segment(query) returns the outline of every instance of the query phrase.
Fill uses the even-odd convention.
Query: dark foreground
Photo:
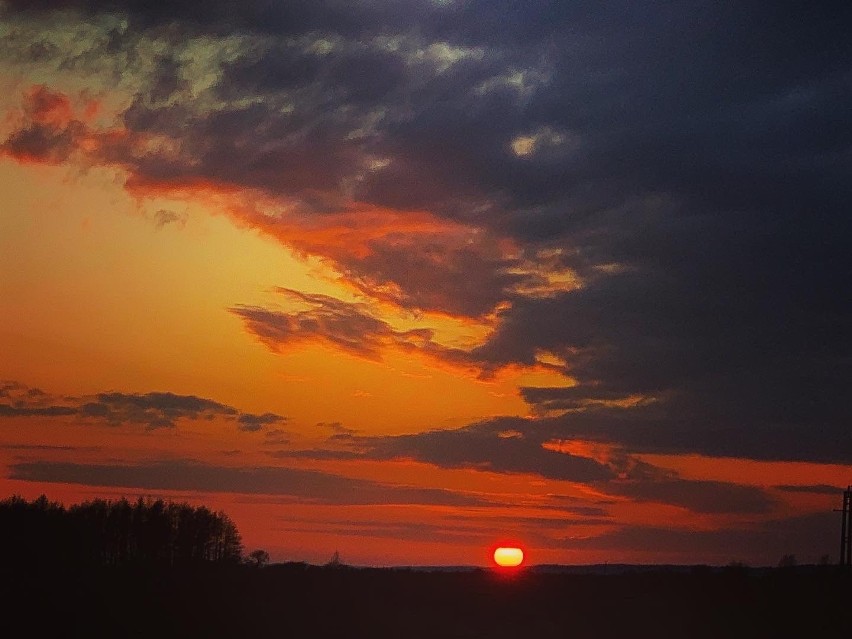
[[[832,568],[807,571],[780,569],[757,575],[738,570],[591,575],[522,573],[511,578],[487,571],[447,572],[312,567],[295,563],[257,568],[243,565],[151,570],[139,567],[77,571],[0,569],[0,608],[6,628],[18,621],[25,629],[18,636],[157,637],[365,637],[369,638],[526,637],[680,637],[850,637],[852,579]]]

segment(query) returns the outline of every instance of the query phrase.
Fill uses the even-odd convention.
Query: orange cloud
[[[61,164],[76,155],[83,162],[116,167],[126,173],[125,189],[140,200],[165,197],[199,201],[225,213],[239,225],[259,230],[304,256],[317,256],[339,273],[345,282],[364,295],[409,310],[445,313],[455,317],[484,319],[503,306],[513,294],[545,295],[551,290],[564,289],[568,277],[561,266],[523,253],[515,242],[483,229],[424,210],[396,209],[360,202],[350,197],[345,189],[293,185],[293,189],[272,190],[268,178],[254,185],[250,170],[227,164],[227,170],[215,169],[224,159],[217,148],[215,157],[201,157],[200,140],[176,137],[177,132],[168,127],[125,126],[99,129],[92,124],[101,106],[91,100],[75,111],[70,96],[39,86],[27,92],[14,129],[8,136],[1,149],[19,161]],[[151,112],[150,117],[168,118],[167,110]],[[282,175],[294,170],[289,164],[280,168]]]

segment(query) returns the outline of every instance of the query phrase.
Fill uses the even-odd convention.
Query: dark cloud
[[[62,406],[28,407],[19,407],[0,404],[0,416],[10,417],[21,416],[25,417],[42,416],[50,417],[53,416],[61,416],[74,415],[79,413],[77,408]]]
[[[39,451],[70,451],[79,450],[79,447],[63,445],[48,445],[26,444],[2,444],[0,448],[8,450]]]
[[[518,261],[500,256],[486,238],[468,238],[463,243],[450,240],[444,235],[425,236],[418,234],[408,238],[401,236],[367,241],[368,254],[361,256],[340,256],[337,261],[342,270],[367,294],[409,309],[448,312],[455,315],[479,317],[489,313],[506,296],[507,291],[532,281],[532,276],[511,271],[519,267]]]
[[[374,520],[372,521],[343,521],[331,523],[311,523],[310,530],[340,536],[369,537],[398,540],[425,541],[432,543],[458,543],[472,545],[479,543],[487,543],[489,533],[481,529],[429,524],[422,522],[391,522]],[[290,521],[275,530],[286,532],[303,532],[306,527],[289,525]]]
[[[471,2],[435,2],[431,0],[290,0],[286,2],[271,2],[267,0],[211,0],[201,12],[194,0],[175,0],[165,4],[152,0],[4,0],[3,8],[10,15],[30,18],[53,13],[77,13],[87,18],[108,13],[128,19],[130,30],[144,32],[178,32],[172,36],[219,36],[253,34],[266,37],[291,38],[314,33],[329,33],[356,40],[410,30],[415,26],[428,37],[439,31],[444,32],[446,39],[456,41],[492,41],[505,29],[510,30],[506,34],[515,44],[528,35],[534,36],[536,30],[528,27],[522,18],[527,15],[540,27],[554,17],[546,10],[547,2],[525,3],[497,9],[489,3]]]
[[[208,26],[214,38],[259,29],[267,32],[221,62],[219,92],[227,101],[213,110],[187,95],[182,104],[156,107],[181,87],[178,58],[161,57],[147,95],[140,95],[126,119],[130,129],[169,134],[194,150],[195,175],[292,193],[303,177],[305,187],[345,189],[342,176],[356,177],[355,167],[366,155],[392,159],[386,167],[354,181],[361,198],[393,206],[428,209],[475,217],[484,226],[500,225],[525,238],[568,232],[621,204],[651,194],[665,194],[725,213],[790,202],[781,192],[809,186],[805,192],[839,204],[837,179],[849,141],[842,114],[847,113],[850,46],[840,25],[850,10],[839,3],[823,10],[766,8],[751,2],[733,11],[724,4],[690,3],[654,7],[638,15],[622,5],[561,7],[545,2],[499,5],[476,2],[440,7],[432,2],[384,3],[297,2],[283,4],[211,1],[202,16],[191,2],[170,3],[168,10],[144,2],[5,3],[12,14],[76,8],[86,17],[99,12],[123,13],[136,20],[127,30],[152,37],[180,39]],[[525,135],[535,141],[522,158],[511,152],[513,139]],[[459,203],[492,203],[478,214]],[[168,162],[165,171],[177,177],[187,168]],[[227,104],[236,95],[249,106]],[[362,126],[372,113],[372,127]]]
[[[615,402],[626,399],[625,391],[614,389],[589,388],[580,385],[569,387],[520,387],[520,394],[525,401],[544,411],[558,411],[579,410],[592,405],[610,402]]]
[[[658,555],[662,554],[677,555],[709,563],[722,564],[745,559],[757,565],[776,566],[783,555],[794,554],[803,563],[816,563],[821,557],[834,551],[836,546],[836,532],[839,516],[832,513],[819,513],[780,519],[772,519],[748,527],[726,528],[715,530],[694,530],[657,526],[625,526],[599,536],[580,538],[565,537],[565,548],[607,550],[616,552],[635,551]]]
[[[591,506],[569,505],[558,504],[552,508],[571,515],[575,515],[592,518],[600,518],[609,516],[609,511],[599,506]],[[577,501],[577,497],[567,497],[562,495],[548,494],[548,498],[557,502],[566,500],[573,501]],[[611,500],[602,500],[596,499],[593,503],[610,505],[615,502]]]
[[[261,414],[242,413],[237,419],[240,430],[251,432],[255,432],[263,429],[264,427],[282,423],[286,418],[274,413],[269,412]]]
[[[126,487],[153,490],[187,490],[207,492],[230,492],[254,494],[286,495],[303,501],[336,504],[424,504],[465,506],[486,504],[475,496],[439,489],[410,487],[383,484],[366,480],[349,478],[317,471],[278,467],[240,468],[212,466],[190,461],[166,461],[137,465],[106,465],[40,461],[14,464],[10,465],[10,478],[27,481],[86,484],[92,486]]]
[[[9,380],[0,382],[0,398],[5,402],[0,404],[0,417],[57,417],[74,415],[78,413],[78,408],[65,401],[65,398],[55,397],[38,388],[27,386],[18,382]]]
[[[4,153],[23,161],[51,163],[59,163],[67,159],[76,149],[86,132],[86,126],[80,121],[74,118],[70,102],[65,95],[51,91],[46,86],[36,86],[26,94],[18,127],[10,133],[0,147],[0,153]]]
[[[17,393],[26,387],[16,382],[3,380],[5,381],[0,381],[0,398],[4,398],[3,399],[11,397],[13,393]],[[38,390],[37,388],[32,390]]]
[[[806,248],[791,242],[787,256],[773,255],[765,244],[718,265],[709,246],[691,261],[665,269],[651,266],[595,280],[582,289],[543,300],[518,300],[486,343],[473,351],[472,356],[498,368],[508,362],[533,363],[539,348],[558,354],[567,362],[565,369],[579,384],[565,389],[523,389],[523,397],[543,410],[584,410],[565,420],[566,431],[660,452],[698,452],[714,455],[848,462],[852,457],[845,433],[851,410],[842,386],[851,375],[848,342],[842,327],[849,317],[849,304],[838,294],[839,286],[825,284],[823,277],[838,278],[837,272],[818,276],[815,270],[835,251],[833,239],[806,261],[793,256]],[[721,250],[745,239],[730,237],[731,243],[713,244],[709,229],[704,240]],[[681,254],[702,246],[697,231],[691,243],[680,246]],[[612,405],[619,399],[635,398],[633,407]],[[760,280],[748,281],[757,272]]]
[[[79,139],[84,129],[83,125],[78,122],[72,122],[63,127],[55,124],[33,123],[12,133],[5,141],[0,149],[11,156],[21,160],[57,163],[65,160],[76,148]]]
[[[131,28],[139,30],[153,30],[179,25],[181,33],[189,35],[226,35],[231,33],[250,32],[268,33],[284,37],[319,30],[326,30],[352,35],[359,35],[371,31],[378,31],[390,21],[403,22],[421,14],[431,3],[412,2],[407,12],[401,12],[395,3],[362,1],[357,2],[297,0],[281,3],[264,0],[216,0],[209,2],[204,11],[199,11],[197,3],[192,0],[176,0],[165,4],[152,0],[6,0],[3,5],[12,12],[27,15],[60,11],[76,11],[86,16],[108,13],[124,16],[131,20]]]
[[[362,455],[353,451],[345,450],[311,449],[287,449],[270,451],[266,454],[276,459],[298,459],[348,461],[362,459]],[[334,440],[334,435],[329,439]]]
[[[357,432],[356,430],[345,426],[340,422],[320,422],[315,425],[320,428],[328,429],[335,435],[353,436]]]
[[[186,213],[181,214],[173,211],[160,209],[154,215],[155,224],[157,228],[162,228],[170,224],[176,224],[182,227],[186,224],[188,217]]]
[[[364,447],[366,456],[373,459],[412,459],[447,468],[468,468],[503,473],[534,473],[548,478],[588,483],[613,478],[615,474],[612,469],[592,459],[544,449],[536,436],[526,437],[518,433],[499,429],[499,423],[486,423],[453,430],[429,431],[417,434],[368,438],[358,438],[358,443]]]
[[[129,424],[144,424],[148,429],[163,428],[174,428],[178,419],[212,419],[216,417],[236,418],[239,412],[231,407],[203,398],[165,393],[130,394],[129,393],[102,393],[95,396],[94,401],[83,402],[79,407],[79,414],[84,417],[90,417],[103,420],[112,425]]]
[[[517,418],[502,418],[493,421],[489,428],[513,430],[530,435],[568,441],[577,439],[614,445],[619,449],[633,453],[676,454],[696,453],[712,457],[736,457],[775,461],[805,460],[823,463],[848,463],[852,456],[852,449],[842,425],[838,424],[830,428],[782,422],[777,423],[733,418],[706,420],[698,413],[688,418],[684,416],[685,409],[672,400],[627,407],[605,407],[595,406],[553,417],[544,417],[533,420]]]
[[[771,512],[779,504],[762,488],[725,482],[682,479],[675,473],[641,461],[617,448],[608,451],[604,458],[597,459],[561,450],[558,445],[562,425],[560,421],[503,418],[478,423],[457,429],[428,431],[416,434],[374,437],[348,435],[343,443],[347,448],[294,451],[287,450],[272,454],[277,457],[350,460],[365,459],[383,460],[409,459],[445,468],[465,468],[497,473],[520,473],[536,475],[549,479],[585,483],[611,496],[628,497],[633,501],[662,503],[682,507],[697,513],[757,514]],[[599,507],[580,507],[576,514],[599,516],[603,511]],[[571,505],[559,507],[574,513]]]
[[[281,290],[286,296],[307,306],[305,310],[289,313],[257,307],[239,306],[229,310],[245,321],[247,329],[267,345],[276,350],[290,344],[314,340],[324,341],[355,354],[379,359],[381,348],[403,337],[383,321],[373,316],[363,305],[348,303],[323,295],[308,295],[289,290]]]
[[[841,495],[844,489],[840,487],[823,484],[817,484],[813,485],[783,485],[775,486],[774,488],[783,492],[802,493],[807,493],[825,495],[832,495],[837,496]]]
[[[290,440],[286,431],[279,428],[274,428],[266,431],[265,436],[264,443],[268,445],[281,445],[289,443]]]
[[[533,529],[540,526],[545,528],[558,529],[578,525],[594,526],[603,525],[613,525],[613,521],[603,509],[586,508],[579,508],[575,509],[565,509],[566,515],[575,514],[581,517],[559,516],[550,517],[534,516],[488,516],[486,520],[479,516],[459,514],[446,515],[448,520],[465,524],[477,524],[481,526],[488,526],[492,535],[494,530]]]
[[[682,506],[694,512],[705,513],[760,513],[771,512],[778,503],[759,488],[722,482],[675,479],[660,481],[611,482],[606,488],[612,493],[626,496],[638,502],[658,502]]]
[[[111,426],[128,425],[141,425],[150,430],[161,428],[175,428],[179,420],[205,420],[222,419],[236,422],[241,431],[255,431],[286,421],[284,417],[273,413],[255,414],[242,412],[235,408],[212,400],[190,395],[181,395],[168,392],[155,392],[140,394],[115,392],[103,393],[92,396],[52,396],[38,389],[32,389],[17,383],[8,383],[2,387],[1,397],[11,401],[7,404],[0,404],[0,417],[73,416],[86,421],[94,420]]]

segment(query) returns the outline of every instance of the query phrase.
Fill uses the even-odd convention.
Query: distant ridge
[[[536,565],[520,567],[520,571],[539,574],[617,574],[659,572],[674,573],[713,572],[733,569],[723,567],[700,565],[634,564],[601,564],[581,565],[537,564]],[[463,566],[403,566],[387,567],[391,570],[408,570],[418,572],[465,572],[490,571],[491,567]]]
[[[804,564],[791,567],[757,566],[727,565],[723,566],[702,564],[591,564],[583,565],[538,564],[521,568],[520,572],[535,574],[596,575],[659,574],[716,574],[731,573],[746,574],[754,576],[778,572],[815,573],[834,570],[835,566],[813,565]],[[491,567],[464,565],[455,565],[445,566],[441,565],[383,566],[368,566],[348,565],[344,567],[354,570],[394,571],[403,572],[460,573],[491,572]],[[302,568],[322,568],[322,566],[298,563]],[[284,563],[279,566],[293,565]]]
[[[526,570],[539,574],[580,574],[603,575],[616,575],[645,573],[694,574],[742,573],[752,575],[757,575],[771,573],[779,571],[802,573],[822,572],[834,570],[835,565],[827,565],[805,564],[787,567],[730,565],[684,564],[603,564],[581,565],[540,564],[531,566]]]

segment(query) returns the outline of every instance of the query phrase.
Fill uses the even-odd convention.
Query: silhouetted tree
[[[71,562],[107,565],[122,565],[130,563],[161,564],[168,565],[191,562],[239,562],[243,549],[240,535],[233,521],[223,512],[214,512],[203,506],[198,507],[140,498],[133,504],[123,498],[113,503],[98,499],[65,509],[61,504],[51,502],[43,495],[30,503],[17,495],[0,502],[0,532],[3,536],[0,552],[20,563],[22,557],[45,562]]]
[[[66,561],[66,555],[73,538],[67,522],[64,517],[64,510],[60,504],[49,501],[44,494],[32,502],[28,502],[20,496],[14,496],[0,502],[0,550],[13,564],[32,567]]]
[[[221,552],[218,558],[220,561],[231,562],[239,561],[243,551],[242,538],[234,522],[223,512],[219,512],[218,516],[221,522],[220,538],[221,540]]]
[[[267,551],[260,549],[252,551],[249,555],[249,562],[258,567],[262,567],[269,563],[270,559],[270,555]]]
[[[778,567],[783,568],[794,568],[797,564],[797,560],[795,554],[786,554],[781,557],[778,563]]]

